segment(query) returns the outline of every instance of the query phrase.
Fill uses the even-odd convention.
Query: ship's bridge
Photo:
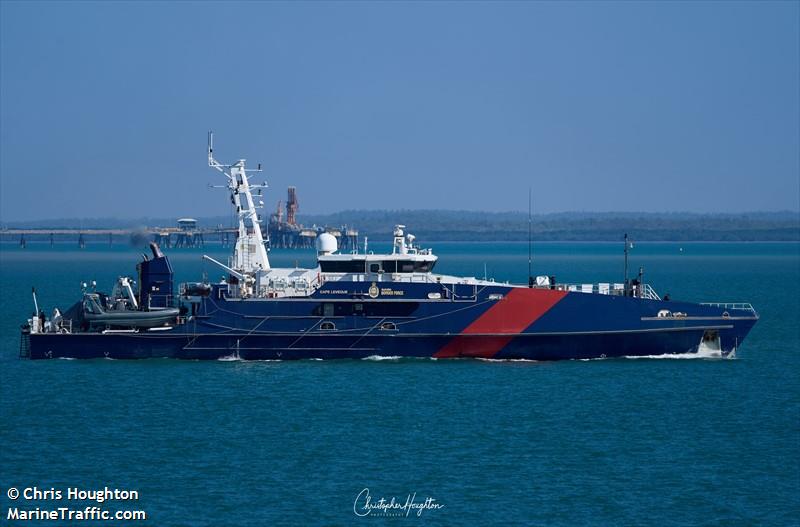
[[[321,273],[363,274],[431,273],[438,258],[430,249],[423,249],[413,244],[415,237],[411,234],[403,234],[404,225],[396,225],[394,229],[393,249],[391,254],[374,254],[370,253],[360,254],[335,254],[337,249],[335,238],[324,233],[319,237],[317,245],[319,266]]]
[[[404,255],[394,254],[348,254],[340,255],[333,255],[317,256],[321,273],[367,274],[396,273],[424,273],[431,272],[438,258],[431,254],[408,254]]]

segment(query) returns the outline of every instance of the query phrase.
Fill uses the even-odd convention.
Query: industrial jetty
[[[661,299],[640,277],[620,284],[563,284],[548,276],[531,277],[528,284],[519,285],[435,273],[437,257],[431,249],[420,247],[402,224],[394,227],[391,254],[374,254],[365,250],[340,251],[335,236],[324,232],[316,240],[317,266],[311,269],[271,267],[252,192],[264,185],[251,185],[244,159],[225,166],[214,158],[213,137],[209,136],[208,165],[222,173],[239,223],[232,255],[226,263],[204,256],[225,271],[226,278],[218,283],[187,283],[174,287],[172,266],[157,244],[151,244],[152,253],[137,264],[137,279],[121,275],[108,295],[86,285],[81,299],[63,312],[56,307],[48,317],[40,308],[34,292],[35,312],[21,329],[20,357],[34,359],[63,358],[97,358],[132,359],[149,358],[274,360],[394,357],[517,359],[548,360],[705,353],[727,356],[737,351],[759,316],[748,303],[688,303]]]

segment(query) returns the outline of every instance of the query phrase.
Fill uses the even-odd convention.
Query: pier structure
[[[192,218],[182,218],[178,220],[178,231],[175,236],[174,247],[204,247],[204,240],[203,233],[198,227],[197,220]]]
[[[115,241],[129,241],[136,245],[145,245],[152,240],[161,247],[169,249],[180,248],[199,248],[205,246],[206,241],[217,241],[223,246],[230,246],[236,242],[238,235],[238,229],[234,227],[226,227],[219,223],[216,227],[207,228],[199,227],[197,219],[185,217],[177,220],[177,226],[158,226],[135,229],[33,228],[0,229],[0,241],[18,241],[19,247],[25,249],[29,241],[43,240],[53,246],[57,241],[62,242],[76,243],[79,248],[86,248],[87,243],[105,243],[112,245]],[[307,249],[314,248],[318,236],[326,232],[334,236],[341,251],[348,252],[358,251],[359,231],[348,225],[334,226],[302,225],[297,222],[297,213],[299,206],[296,187],[289,187],[286,202],[278,201],[277,211],[270,215],[268,223],[262,227],[268,234],[269,248],[294,248]]]
[[[85,248],[90,241],[112,245],[114,241],[118,241],[131,238],[135,233],[132,229],[98,229],[46,228],[8,228],[0,230],[0,241],[11,241],[18,240],[20,248],[26,248],[29,242],[42,241],[52,246],[57,242],[66,242],[73,243],[80,248]]]
[[[213,228],[199,228],[189,232],[173,227],[155,227],[143,229],[42,229],[24,228],[0,229],[0,241],[15,241],[23,250],[30,243],[43,242],[53,246],[58,242],[73,243],[83,250],[88,244],[102,244],[112,245],[116,242],[131,242],[138,245],[145,245],[150,241],[154,241],[161,247],[171,249],[204,247],[207,241],[219,243],[223,246],[230,246],[236,241],[238,233],[236,228],[218,226]],[[341,249],[351,251],[358,248],[358,231],[346,226],[338,228],[315,226],[270,229],[270,246],[276,248],[314,248],[318,234],[328,232],[335,236],[339,242]]]
[[[59,228],[55,229],[39,228],[24,228],[0,229],[0,241],[17,241],[20,248],[25,249],[30,242],[42,241],[52,246],[57,242],[73,243],[83,250],[90,243],[101,243],[112,245],[116,242],[129,242],[139,245],[145,245],[152,240],[165,248],[195,248],[204,247],[206,239],[217,240],[224,246],[230,245],[231,241],[236,239],[237,229],[220,226],[213,228],[202,228],[196,227],[192,229],[183,228],[179,227],[155,227],[140,229],[81,229]]]

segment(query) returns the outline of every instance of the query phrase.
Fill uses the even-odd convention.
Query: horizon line
[[[785,214],[793,214],[800,215],[800,210],[783,209],[779,210],[753,210],[729,212],[719,211],[703,212],[683,210],[667,211],[579,210],[571,210],[533,213],[533,216],[542,216],[571,214],[630,215],[672,215],[681,214],[697,216],[741,216],[757,214],[762,215]],[[528,211],[516,210],[495,211],[475,209],[434,209],[424,208],[418,209],[399,208],[395,209],[345,209],[333,212],[308,212],[298,213],[298,217],[311,216],[330,216],[349,213],[418,213],[422,212],[431,213],[461,213],[499,215],[504,214],[522,214],[527,215]],[[223,214],[200,216],[193,216],[185,214],[165,216],[154,215],[132,216],[87,216],[55,217],[36,219],[10,219],[0,218],[0,228],[7,223],[16,223],[33,222],[38,223],[54,221],[98,221],[102,220],[131,221],[150,219],[166,219],[186,217],[192,217],[198,219],[218,218],[227,216]]]

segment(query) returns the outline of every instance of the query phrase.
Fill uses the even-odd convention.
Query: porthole
[[[336,329],[334,322],[326,321],[320,324],[320,330],[327,331],[331,331]]]
[[[392,322],[383,322],[380,327],[381,330],[388,331],[396,331],[397,329],[396,324]]]

